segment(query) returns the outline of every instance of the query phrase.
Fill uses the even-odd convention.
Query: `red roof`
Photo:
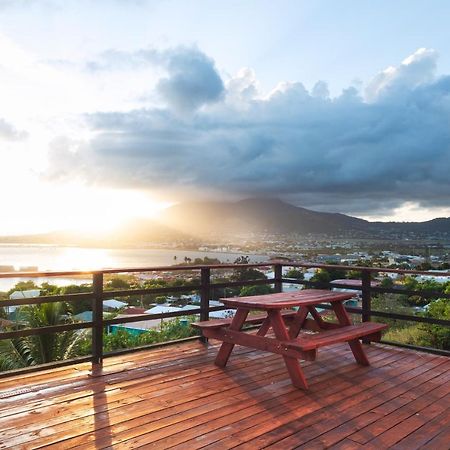
[[[129,314],[127,315],[134,314],[144,314],[146,310],[146,308],[130,307],[122,311],[121,314]]]

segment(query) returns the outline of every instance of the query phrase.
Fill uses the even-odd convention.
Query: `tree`
[[[394,284],[393,280],[389,277],[384,277],[381,282],[380,285],[381,287],[386,288],[392,288]]]
[[[338,279],[345,278],[345,271],[341,270],[333,269],[326,269],[320,268],[311,279],[311,281],[323,283],[328,283],[333,280]]]
[[[243,266],[242,268],[238,268],[234,270],[232,277],[231,277],[233,281],[242,281],[262,279],[267,279],[266,275],[260,271],[253,268],[245,267],[245,265],[249,264],[249,256],[242,256],[237,258],[234,262],[234,264],[239,264]]]
[[[203,258],[195,258],[194,261],[194,265],[217,265],[221,264],[220,260],[216,258],[203,257],[205,258],[201,259]]]
[[[56,285],[50,284],[47,282],[43,282],[40,289],[41,291],[41,295],[56,295],[60,294],[61,290],[61,288]]]
[[[421,327],[427,334],[429,340],[432,347],[446,350],[450,350],[450,328],[437,325],[422,324]],[[430,303],[428,307],[428,311],[423,315],[429,317],[450,320],[450,299],[446,298],[441,298]]]
[[[286,273],[286,277],[289,278],[291,278],[299,280],[303,280],[304,279],[304,275],[302,271],[298,269],[294,268],[292,268]]]
[[[0,340],[0,370],[9,370],[66,359],[78,355],[78,348],[85,336],[85,331],[72,330],[64,332],[44,334],[35,336],[30,336],[12,339]],[[63,302],[56,302],[29,306],[26,306],[20,309],[20,315],[21,321],[26,321],[31,328],[36,328],[57,325],[74,322],[71,318],[67,304]]]
[[[252,286],[246,286],[242,287],[240,291],[239,296],[244,297],[242,296],[247,296],[262,295],[269,294],[273,292],[273,289],[269,286],[271,285],[256,285]]]
[[[74,284],[68,285],[61,288],[61,295],[67,295],[81,293],[87,293],[92,292],[92,284],[83,284],[79,285]],[[86,299],[85,300],[77,299],[76,301],[72,301],[71,304],[72,314],[75,315],[80,313],[86,311],[92,310],[92,300]]]

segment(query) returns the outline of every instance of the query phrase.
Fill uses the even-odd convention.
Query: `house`
[[[174,312],[181,311],[182,309],[178,307],[174,307],[165,305],[158,305],[144,311],[145,314],[160,314]]]
[[[40,296],[40,290],[38,289],[30,289],[32,290],[14,291],[14,292],[10,294],[9,299],[13,300],[18,299],[31,298],[35,298]]]
[[[233,317],[236,311],[233,309],[225,309],[227,310],[217,311],[212,311],[209,313],[209,317],[212,319],[216,319],[229,318]]]
[[[209,306],[212,307],[220,307],[224,306],[223,303],[217,300],[210,300],[209,302]]]
[[[111,311],[127,307],[129,303],[122,302],[115,299],[111,299],[103,301],[103,311]]]
[[[73,318],[77,320],[77,321],[88,322],[92,322],[93,316],[93,312],[91,311],[84,311],[80,313],[73,316]]]
[[[201,306],[197,305],[188,304],[182,307],[179,308],[184,311],[185,309],[186,311],[199,309],[199,307]]]
[[[114,334],[121,330],[126,331],[133,336],[137,336],[144,333],[149,330],[154,329],[160,329],[163,321],[168,319],[152,319],[148,320],[144,320],[136,322],[119,324],[111,325],[108,327],[110,333]],[[132,317],[132,315],[119,314],[116,318]]]
[[[15,300],[31,298],[35,298],[40,296],[40,289],[30,289],[32,290],[16,291],[12,292],[9,297],[10,300]],[[12,305],[10,306],[6,306],[5,309],[8,319],[17,320],[16,314],[16,310],[21,307],[18,305]]]

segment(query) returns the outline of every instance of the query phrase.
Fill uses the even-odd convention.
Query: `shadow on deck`
[[[127,449],[133,448],[178,449],[260,449],[323,448],[356,449],[360,448],[445,449],[450,441],[450,362],[449,358],[381,345],[367,346],[367,352],[372,365],[363,368],[355,364],[352,354],[344,344],[322,350],[315,362],[301,362],[311,387],[307,393],[292,387],[281,356],[241,348],[235,349],[225,371],[212,365],[218,346],[191,342],[106,359],[102,373],[90,374],[91,364],[81,364],[0,380],[0,448],[102,448]]]

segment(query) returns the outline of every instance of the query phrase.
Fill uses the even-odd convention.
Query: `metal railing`
[[[201,320],[209,320],[209,312],[227,309],[223,306],[210,307],[209,303],[213,291],[222,288],[266,284],[273,285],[275,292],[282,292],[283,283],[298,284],[309,287],[326,289],[335,288],[343,288],[361,291],[361,308],[353,307],[345,307],[349,313],[361,315],[362,321],[370,321],[372,317],[379,317],[406,321],[410,321],[449,327],[450,320],[372,310],[372,293],[388,293],[408,295],[417,295],[430,298],[450,298],[450,294],[439,292],[405,290],[400,288],[386,288],[372,285],[371,280],[372,273],[380,272],[407,275],[430,274],[430,272],[422,271],[367,267],[320,264],[305,262],[270,261],[265,263],[245,264],[189,265],[109,269],[90,271],[38,272],[16,272],[0,273],[0,278],[22,278],[76,276],[92,276],[92,292],[75,294],[42,296],[33,298],[12,299],[0,301],[0,307],[31,305],[54,302],[76,302],[82,300],[91,300],[93,316],[92,321],[4,331],[0,331],[0,340],[91,328],[92,332],[92,355],[69,360],[53,362],[38,366],[21,369],[13,372],[25,372],[70,364],[74,362],[90,361],[94,364],[101,364],[104,357],[137,349],[127,349],[104,354],[103,345],[103,333],[106,326],[156,319],[173,318],[182,316],[199,315]],[[117,297],[154,294],[171,294],[198,291],[200,295],[200,307],[196,309],[156,314],[142,314],[110,319],[103,318],[103,301],[112,297]],[[193,272],[199,274],[200,284],[140,289],[104,290],[104,275],[143,273],[147,272]],[[361,271],[361,285],[356,285],[316,282],[283,277],[283,267],[312,268],[351,271]],[[259,269],[272,267],[274,278],[214,283],[210,271],[243,269],[248,268]],[[386,343],[450,356],[450,351],[382,341]],[[431,272],[435,276],[449,276],[448,272]],[[165,344],[161,343],[144,346],[139,348],[148,348]],[[12,373],[9,371],[0,373],[0,377]],[[319,305],[327,310],[330,305]],[[202,339],[198,336],[192,339]]]

